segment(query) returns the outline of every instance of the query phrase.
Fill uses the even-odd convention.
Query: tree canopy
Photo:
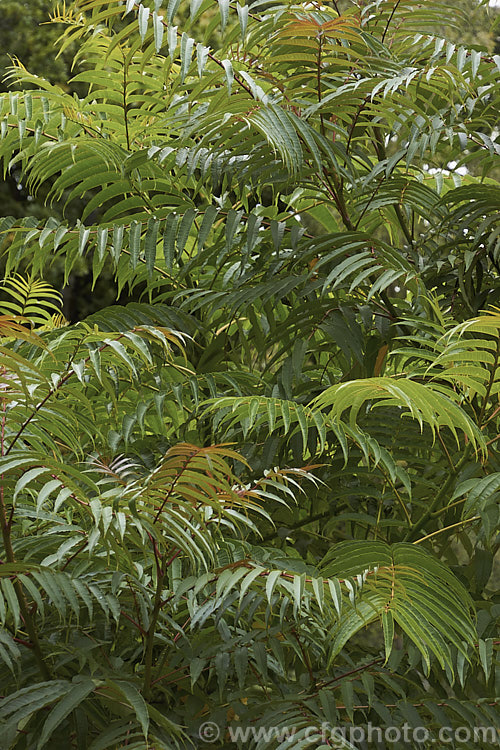
[[[18,170],[29,193],[65,208],[63,215],[0,219],[0,235],[6,268],[0,311],[2,429],[0,435],[0,654],[2,734],[6,748],[190,748],[210,741],[216,748],[355,747],[347,737],[325,738],[322,728],[379,726],[384,732],[379,747],[406,748],[408,740],[385,731],[409,725],[415,747],[436,747],[443,728],[464,730],[484,749],[498,741],[498,597],[500,388],[499,57],[477,43],[469,48],[453,41],[467,18],[463,3],[432,0],[347,0],[330,3],[258,2],[80,0],[56,9],[60,52],[75,50],[72,89],[41,77],[15,59],[6,79],[12,90],[0,96],[0,156],[4,171]],[[111,272],[119,293],[134,293],[138,302],[109,306],[71,325],[60,314],[60,291],[46,282],[52,266],[63,268],[65,282],[82,261],[91,265],[94,282]]]

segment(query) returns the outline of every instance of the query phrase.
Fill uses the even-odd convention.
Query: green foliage
[[[11,277],[5,277],[1,283],[4,292],[8,299],[0,303],[0,313],[6,315],[12,315],[26,319],[30,323],[36,325],[44,325],[52,321],[54,314],[59,312],[61,300],[60,294],[47,283],[34,279],[25,279],[18,274]]]
[[[52,0],[3,0],[2,5],[2,22],[0,26],[0,91],[5,92],[9,88],[3,78],[13,59],[20,59],[35,73],[65,85],[71,75],[72,49],[61,57],[56,58],[57,51],[55,45],[61,29],[56,26],[41,25],[48,21],[53,5]],[[38,200],[29,199],[25,189],[19,179],[20,174],[13,169],[7,181],[0,181],[0,214],[3,216],[11,214],[21,217],[29,213],[40,218],[49,216],[51,212],[44,208],[42,195]]]
[[[277,2],[238,4],[81,0],[56,12],[62,54],[76,48],[74,83],[86,91],[81,97],[15,63],[7,76],[13,90],[0,98],[0,156],[4,173],[16,168],[30,192],[65,208],[65,218],[1,220],[0,234],[6,267],[0,306],[0,475],[0,654],[2,738],[6,748],[199,748],[199,725],[212,720],[222,731],[215,747],[325,747],[311,727],[359,725],[427,727],[434,748],[440,727],[493,727],[497,724],[498,668],[497,642],[500,465],[496,453],[499,436],[500,300],[497,185],[500,57],[450,41],[465,18],[462,2],[375,0],[319,6]],[[44,280],[52,267],[63,266],[66,281],[83,262],[91,264],[94,282],[112,272],[119,292],[135,292],[142,301],[107,308],[71,325],[53,318],[60,294]],[[274,734],[238,738],[231,729],[293,729],[294,739],[285,743]],[[383,747],[405,747],[387,739]]]

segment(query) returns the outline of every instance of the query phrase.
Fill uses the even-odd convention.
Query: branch
[[[473,522],[481,519],[481,516],[475,516],[470,518],[469,518],[437,530],[413,542],[414,544],[418,544],[428,539],[451,529],[465,525],[465,524]]]
[[[468,462],[470,453],[473,446],[469,441],[463,452],[461,459],[450,473],[447,479],[435,497],[430,503],[427,509],[406,534],[403,541],[412,541],[421,529],[432,516],[434,512],[451,487],[457,475],[462,467]]]

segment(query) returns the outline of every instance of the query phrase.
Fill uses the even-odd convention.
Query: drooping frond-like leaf
[[[322,572],[326,575],[337,575],[341,570],[345,576],[362,576],[363,590],[354,609],[334,632],[334,641],[330,658],[334,659],[349,637],[361,627],[380,617],[386,637],[386,659],[390,656],[393,640],[386,635],[394,631],[393,620],[412,638],[417,645],[429,667],[429,653],[434,654],[444,668],[445,663],[453,670],[450,651],[447,642],[453,643],[458,650],[465,654],[463,642],[470,644],[474,642],[475,631],[470,615],[471,603],[465,590],[444,565],[421,549],[409,544],[398,544],[391,547],[380,542],[362,543],[352,541],[335,545],[327,554],[322,564]]]

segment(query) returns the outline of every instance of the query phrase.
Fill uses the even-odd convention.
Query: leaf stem
[[[469,518],[450,525],[437,530],[413,542],[414,544],[418,544],[430,538],[449,530],[475,521],[480,520],[481,516],[476,516]]]
[[[128,72],[128,64],[126,60],[124,54],[123,75],[123,110],[125,131],[127,151],[130,151],[130,140],[128,120],[128,107],[127,96],[128,80],[127,76]]]
[[[154,602],[148,629],[145,635],[145,642],[146,646],[144,660],[145,667],[144,671],[143,694],[146,700],[151,699],[153,660],[153,654],[156,629],[162,602],[163,584],[165,576],[165,564],[158,570]]]

